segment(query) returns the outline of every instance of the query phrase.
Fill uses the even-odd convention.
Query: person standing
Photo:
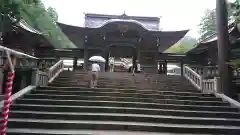
[[[137,59],[136,63],[133,68],[133,75],[136,73],[140,73],[141,71],[141,66],[138,60]]]
[[[91,89],[92,88],[95,88],[97,86],[98,76],[98,72],[101,70],[99,64],[96,62],[94,62],[91,67],[91,71],[92,77],[90,84]]]
[[[110,63],[110,72],[114,72],[114,63]]]

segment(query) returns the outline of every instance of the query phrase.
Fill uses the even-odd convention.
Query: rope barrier
[[[13,82],[15,75],[15,73],[13,72],[9,72],[8,74],[8,78],[6,87],[6,91],[4,97],[4,104],[2,109],[2,113],[3,119],[0,121],[1,125],[0,130],[1,128],[1,135],[6,135],[7,129],[8,118],[10,109],[11,102],[12,88]]]
[[[10,109],[11,102],[12,88],[13,82],[15,75],[14,66],[12,62],[12,59],[11,59],[9,51],[6,51],[8,61],[8,65],[10,70],[8,73],[8,76],[6,84],[6,89],[4,97],[4,102],[2,110],[2,115],[3,119],[0,121],[1,127],[0,125],[1,135],[6,135],[7,129],[8,118]]]

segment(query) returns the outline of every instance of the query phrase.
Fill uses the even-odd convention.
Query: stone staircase
[[[8,126],[8,135],[86,135],[90,134],[103,135],[120,135],[124,134],[153,135],[201,135],[205,134],[218,135],[240,135],[240,114],[236,108],[231,108],[229,104],[216,97],[212,94],[205,94],[196,90],[186,81],[180,77],[173,76],[146,74],[145,75],[139,74],[133,76],[127,73],[101,73],[98,88],[94,89],[87,88],[89,77],[88,73],[78,72],[73,72],[63,71],[53,83],[46,87],[41,87],[27,94],[22,98],[17,100],[12,106]]]
[[[128,72],[128,69],[125,68],[121,66],[115,66],[114,68],[114,72]]]

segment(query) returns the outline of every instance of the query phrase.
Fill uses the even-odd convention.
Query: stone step
[[[62,120],[57,120],[51,119],[53,120],[40,119],[42,120],[36,119],[11,119],[10,117],[9,121],[8,126],[11,130],[11,128],[16,128],[21,129],[21,128],[46,129],[55,129],[78,130],[113,130],[134,131],[156,132],[182,133],[201,133],[212,134],[210,133],[217,134],[227,134],[231,133],[236,135],[240,133],[240,127],[236,126],[221,126],[199,125],[177,124],[150,123],[134,122],[127,122],[105,121],[92,121]]]
[[[114,79],[107,78],[109,79],[102,78],[98,78],[98,81],[103,83],[108,82],[116,82],[123,83],[140,82],[144,82],[148,81],[148,82],[161,84],[162,83],[166,83],[168,82],[174,84],[180,84],[178,83],[188,84],[188,82],[184,80],[178,80],[166,79],[162,79],[158,80],[158,79],[147,78],[143,78],[127,77],[129,78],[116,79],[112,78]],[[90,77],[69,77],[67,78],[57,78],[57,79],[52,82],[54,82],[58,83],[59,82],[67,82],[67,83],[83,81],[86,82],[84,81],[88,81],[92,78]]]
[[[122,134],[127,135],[221,135],[219,134],[189,134],[183,133],[185,134],[179,133],[166,133],[160,132],[162,133],[149,132],[145,132],[121,131],[111,130],[113,131],[95,130],[66,130],[60,129],[56,130],[42,129],[27,129],[29,128],[23,129],[14,129],[8,128],[8,134],[6,135],[124,135]]]
[[[89,83],[82,83],[78,84],[74,83],[76,84],[49,84],[49,86],[65,87],[69,86],[74,87],[88,87],[89,85]],[[97,85],[97,87],[104,88],[118,88],[120,89],[129,88],[127,89],[132,88],[136,89],[138,87],[131,85],[127,86],[121,85]]]
[[[204,111],[188,110],[168,109],[158,109],[140,108],[120,107],[114,107],[94,106],[74,106],[66,105],[68,106],[58,105],[49,105],[23,104],[13,104],[11,108],[14,111],[36,111],[43,110],[46,112],[68,112],[77,113],[81,112],[90,113],[97,113],[95,112],[103,113],[113,113],[132,114],[137,114],[156,115],[176,116],[191,117],[199,117],[228,118],[233,118],[240,119],[240,113],[238,112],[233,112],[213,111]]]
[[[145,89],[130,88],[126,88],[122,89],[124,88],[115,87],[95,88],[94,89],[86,87],[86,86],[75,87],[69,86],[62,87],[52,86],[40,86],[42,87],[38,87],[42,90],[68,90],[73,91],[71,90],[76,90],[78,91],[82,89],[84,90],[105,91],[103,92],[112,91],[140,91],[164,91],[181,92],[185,92],[198,93],[202,93],[201,91],[194,89],[170,89],[166,88],[165,90],[165,88],[161,89],[151,89],[153,88]]]
[[[82,113],[60,112],[62,113],[57,112],[53,112],[35,111],[12,111],[9,117],[12,119],[14,118],[23,119],[47,119],[68,120],[73,120],[94,121],[102,121],[102,122],[107,121],[111,121],[132,122],[143,122],[154,123],[175,124],[185,124],[206,125],[215,125],[234,126],[239,126],[240,124],[240,119],[211,118],[199,117],[186,117],[174,116],[154,115],[148,115],[128,114],[107,113]]]
[[[161,86],[161,85],[166,86],[168,85],[166,84],[171,84],[171,86],[180,86],[180,85],[183,87],[188,87],[188,85],[184,84],[183,86],[182,84],[184,83],[179,82],[175,82],[175,83],[169,81],[165,82],[160,82],[145,80],[141,81],[133,80],[125,82],[123,82],[116,80],[110,80],[104,81],[100,80],[99,79],[98,84],[106,85],[104,84],[113,84],[111,85],[118,84],[128,85],[137,84],[143,83],[145,84],[149,84]],[[67,85],[68,84],[74,84],[78,83],[76,84],[86,83],[90,82],[89,78],[88,80],[78,79],[80,80],[72,81],[56,81],[52,82],[52,85],[56,85],[60,83]]]
[[[132,92],[130,91],[120,91],[114,90],[106,92],[104,92],[92,89],[91,91],[87,91],[83,89],[81,89],[77,91],[67,90],[62,91],[56,90],[40,90],[32,91],[33,93],[50,94],[68,95],[96,95],[94,94],[101,95],[110,95],[121,94],[119,95],[124,96],[133,95],[131,96],[142,95],[152,96],[163,95],[170,95],[187,96],[191,96],[208,97],[215,97],[215,95],[213,94],[199,93],[183,92],[165,91],[149,91],[143,90],[145,91],[139,91],[137,90]]]
[[[145,79],[141,80],[132,80],[124,81],[123,83],[123,81],[111,79],[112,80],[108,80],[102,81],[104,80],[98,80],[98,83],[101,84],[124,84],[129,85],[134,84],[138,84],[142,83],[156,85],[167,85],[168,83],[174,86],[180,86],[178,85],[185,84],[181,86],[187,86],[189,85],[182,83],[184,82],[177,81],[179,82],[164,81],[158,82],[154,80],[154,81],[149,80]],[[71,84],[83,82],[82,83],[90,82],[90,80],[88,79],[74,79],[73,81],[69,80],[61,81],[54,81],[53,84],[63,83],[64,84]]]
[[[109,103],[111,102],[105,103],[100,103],[102,102],[97,103],[93,102],[79,102],[79,105],[70,105],[73,107],[77,107],[75,108],[82,106],[82,107],[86,106],[91,107],[101,107],[106,108],[110,107],[123,108],[127,109],[128,108],[141,109],[166,109],[175,110],[173,109],[182,110],[186,110],[205,111],[214,111],[219,112],[217,111],[226,112],[238,112],[238,109],[236,108],[232,108],[224,106],[212,106],[194,105],[188,105],[170,104],[159,104],[155,105],[139,104],[132,104],[117,102]],[[42,106],[51,105],[62,108],[60,107],[65,105],[58,105],[61,103],[57,102],[45,102],[38,101],[34,102],[30,102],[24,104],[29,105],[44,105]],[[18,104],[23,103],[21,101],[17,102]],[[46,104],[43,104],[44,103]]]
[[[39,102],[57,102],[64,105],[66,104],[75,105],[79,105],[79,102],[86,102],[109,103],[117,103],[119,102],[129,104],[134,104],[132,105],[139,104],[151,105],[164,104],[173,104],[193,105],[218,106],[229,106],[229,103],[216,101],[203,101],[187,100],[183,100],[165,99],[143,99],[127,98],[124,100],[123,100],[120,98],[105,98],[83,97],[82,99],[76,100],[68,100],[56,99],[52,99],[45,97],[43,97],[38,99],[30,98],[24,98],[16,100],[19,101],[16,103],[23,103],[32,102],[30,103]]]
[[[35,93],[31,94],[26,94],[26,96],[32,95],[31,96],[34,98],[41,98],[42,96],[46,96],[53,99],[58,98],[58,99],[60,98],[64,100],[78,100],[83,97],[98,97],[115,98],[122,98],[124,100],[126,98],[146,99],[168,99],[183,100],[187,100],[204,101],[222,101],[222,99],[220,98],[213,97],[195,96],[187,96],[169,95],[138,95],[120,94],[97,94],[99,93],[91,94],[86,94],[86,93],[81,95],[65,94],[66,95],[53,94],[45,93],[47,94],[36,93],[38,94]]]
[[[167,91],[169,90],[161,89],[162,90],[158,89],[120,89],[114,88],[116,89],[112,88],[96,88],[80,87],[62,87],[46,86],[42,86],[37,90],[59,90],[57,91],[61,90],[74,91],[78,91],[82,90],[87,91],[99,91],[108,92],[113,91],[128,92],[128,91],[133,92],[140,91],[155,92]],[[202,93],[202,92],[198,90],[186,91],[179,91],[173,90],[170,92],[179,92],[194,93]]]
[[[145,89],[147,87],[154,89],[168,89],[185,90],[195,90],[196,92],[196,89],[192,87],[186,87],[179,84],[180,85],[170,85],[172,84],[167,85],[155,84],[143,83],[128,85],[120,84],[114,83],[116,84],[106,83],[104,84],[98,83],[97,87],[104,88],[117,88],[122,89],[129,88],[133,88],[137,89],[136,88],[140,89],[144,88]],[[77,83],[70,83],[66,84],[62,83],[54,84],[55,83],[49,84],[49,86],[62,87],[70,87],[68,86],[75,87],[88,87],[89,83],[90,82],[81,82]]]

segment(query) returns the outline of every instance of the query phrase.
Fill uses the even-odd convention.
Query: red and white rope
[[[9,72],[8,75],[8,79],[6,83],[7,83],[6,86],[6,91],[4,97],[4,104],[2,110],[2,115],[3,117],[1,118],[4,118],[0,121],[1,127],[0,126],[1,131],[1,135],[6,135],[7,127],[7,125],[9,113],[11,102],[12,87],[15,74],[14,72]]]

